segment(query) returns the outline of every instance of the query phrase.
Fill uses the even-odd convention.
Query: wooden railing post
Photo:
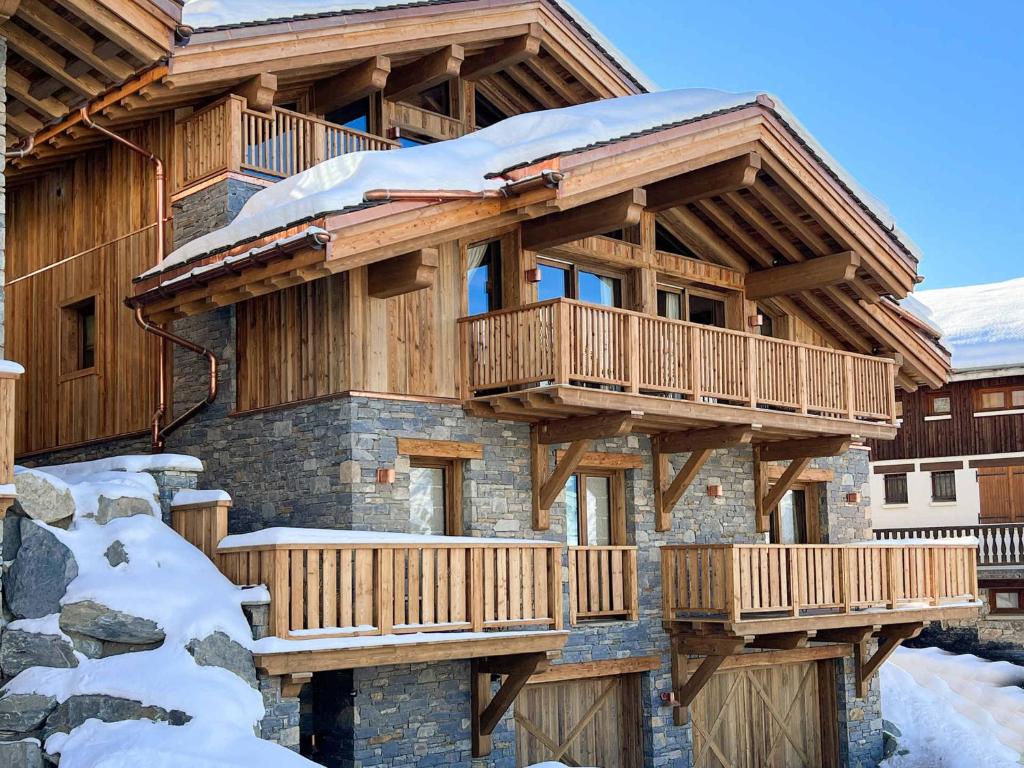
[[[553,331],[554,341],[554,383],[564,385],[569,383],[573,366],[572,353],[572,306],[565,301],[558,301],[553,305],[552,310],[554,325]]]
[[[289,587],[291,551],[286,549],[277,549],[272,552],[272,572],[268,588],[271,598],[269,631],[271,635],[285,639],[289,638],[290,630],[290,603],[291,591]]]
[[[798,403],[798,409],[801,414],[808,414],[808,382],[807,359],[807,350],[804,346],[797,347],[796,368]]]
[[[377,570],[375,576],[375,609],[378,634],[389,634],[393,631],[394,613],[393,591],[394,579],[394,551],[388,547],[375,550],[377,561]]]
[[[459,385],[460,398],[464,401],[472,398],[472,367],[471,352],[469,342],[469,321],[460,321],[458,325],[459,335],[459,350],[460,362]]]
[[[700,401],[702,394],[702,342],[701,327],[694,325],[688,327],[689,333],[689,372],[694,401]]]
[[[245,144],[242,133],[242,113],[246,105],[245,99],[232,95],[227,98],[226,105],[225,146],[227,150],[227,161],[228,171],[239,172],[244,161],[244,148]]]
[[[756,345],[758,337],[752,335],[747,335],[745,349],[746,361],[746,373],[747,399],[749,407],[756,407],[758,399],[759,388],[758,383],[757,349]]]
[[[725,560],[727,565],[725,594],[727,615],[730,621],[736,622],[740,620],[742,611],[742,592],[745,585],[742,584],[741,577],[739,549],[735,545],[730,545],[725,550]]]
[[[326,126],[322,123],[318,121],[312,123],[312,133],[311,137],[312,145],[310,149],[310,158],[312,165],[316,165],[327,160],[327,137]]]
[[[890,423],[896,426],[899,421],[896,410],[896,390],[895,386],[887,386]],[[888,373],[887,382],[894,382],[898,371],[898,366],[893,362],[889,362],[887,366]]]
[[[469,579],[470,620],[473,632],[482,632],[484,627],[484,584],[483,551],[480,547],[470,548]]]
[[[629,620],[634,621],[639,620],[639,594],[638,571],[638,548],[632,548],[625,551],[626,561],[623,573],[624,582],[623,589]]]
[[[627,391],[634,393],[640,392],[640,364],[641,356],[640,333],[640,317],[635,314],[629,314],[627,318],[627,336],[626,340],[627,370]]]
[[[667,547],[662,549],[661,556],[661,580],[663,615],[665,621],[673,621],[675,606],[675,565],[676,551]]]

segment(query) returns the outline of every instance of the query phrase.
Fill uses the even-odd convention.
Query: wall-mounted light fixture
[[[395,481],[396,473],[394,468],[377,468],[377,484],[393,484]]]
[[[748,325],[751,327],[761,327],[764,323],[764,316],[761,314],[754,315],[748,316]]]
[[[715,498],[724,497],[724,491],[722,485],[718,484],[707,485],[707,495],[710,497]]]
[[[537,283],[541,282],[541,269],[537,267],[525,269],[525,280],[529,283]]]
[[[851,492],[846,494],[845,499],[848,504],[860,504],[862,500],[862,496],[860,492]]]

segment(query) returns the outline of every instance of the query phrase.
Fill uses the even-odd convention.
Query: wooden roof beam
[[[608,198],[525,222],[521,226],[521,240],[523,249],[534,251],[595,235],[638,224],[646,203],[646,195],[643,189],[634,189]]]
[[[746,274],[745,285],[746,295],[749,300],[796,294],[803,291],[847,282],[854,278],[861,262],[859,255],[851,250],[796,263]]]
[[[387,98],[398,101],[423,91],[459,76],[465,57],[464,48],[460,45],[452,44],[391,71],[384,93]]]
[[[425,248],[390,259],[369,265],[367,277],[367,292],[369,296],[383,299],[417,291],[434,285],[437,272],[439,253],[437,248]]]
[[[783,441],[765,444],[760,446],[760,459],[765,462],[791,459],[829,457],[840,455],[849,449],[850,445],[860,439],[855,435],[838,437],[814,438]]]
[[[722,449],[750,443],[752,438],[763,429],[760,424],[745,425],[686,431],[661,435],[656,440],[660,452],[666,454],[683,453],[707,449]]]
[[[20,134],[25,136],[34,134],[43,128],[43,123],[34,117],[26,113],[17,114],[7,113],[7,124]]]
[[[746,188],[753,185],[761,168],[761,158],[757,153],[751,152],[738,157],[701,168],[679,176],[652,184],[647,187],[648,201],[648,210],[656,212]]]
[[[99,81],[90,75],[84,74],[76,77],[68,73],[69,62],[60,54],[19,27],[9,24],[4,27],[4,34],[11,48],[55,80],[79,94],[92,99],[107,88]]]
[[[503,73],[508,77],[543,109],[553,109],[565,106],[556,95],[547,91],[543,85],[534,78],[530,71],[518,66],[511,66]]]
[[[686,208],[680,207],[662,213],[663,223],[671,233],[697,254],[702,257],[747,273],[750,267],[746,259],[725,242],[694,214]]]
[[[95,54],[96,41],[78,27],[71,23],[37,0],[22,0],[18,17],[26,20],[52,40],[89,66],[116,82],[121,82],[132,76],[135,72],[134,68],[115,56],[102,56]]]
[[[7,21],[17,13],[20,4],[20,0],[0,0],[0,24],[1,24]]]
[[[68,106],[52,96],[38,97],[31,93],[32,84],[25,76],[13,69],[7,69],[7,89],[9,94],[29,108],[49,119],[54,119],[62,117],[70,111]]]
[[[268,72],[263,72],[252,77],[232,89],[233,93],[246,99],[247,107],[253,110],[265,113],[271,113],[278,88],[278,79],[275,74]]]
[[[131,24],[98,0],[56,0],[59,4],[77,16],[88,24],[137,58],[147,62],[154,62],[167,55],[167,51],[134,28]]]
[[[385,89],[391,72],[391,61],[389,57],[377,55],[340,73],[316,82],[314,86],[314,104],[319,112],[328,113]]]
[[[508,40],[466,60],[462,66],[461,75],[465,80],[476,81],[517,64],[525,62],[539,55],[541,44],[541,31],[540,24],[531,24],[529,33]]]

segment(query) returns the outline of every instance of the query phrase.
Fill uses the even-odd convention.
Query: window
[[[620,277],[581,268],[573,264],[545,259],[538,261],[541,277],[538,287],[538,301],[559,298],[570,298],[594,304],[615,307],[623,307],[622,281]]]
[[[501,308],[500,256],[501,252],[500,241],[494,241],[471,245],[467,250],[467,278],[468,312],[470,316],[494,311]]]
[[[980,412],[1016,409],[1024,408],[1024,385],[1011,386],[994,388],[986,388],[975,392],[975,410]]]
[[[671,319],[685,319],[691,322],[725,328],[725,301],[719,298],[694,292],[683,288],[663,285],[658,287],[658,315]]]
[[[656,250],[692,258],[696,258],[696,255],[661,224],[655,223],[655,246]]]
[[[453,116],[453,105],[452,90],[450,86],[450,81],[445,81],[420,93],[405,99],[406,102],[416,107],[447,116]]]
[[[931,472],[932,502],[952,502],[957,500],[956,492],[955,475],[955,471],[936,471]]]
[[[902,419],[904,413],[903,406],[903,402],[900,398],[895,401],[895,415],[897,419]]]
[[[905,472],[898,474],[886,474],[884,477],[884,490],[885,504],[908,504],[908,497],[907,476]]]
[[[761,324],[758,329],[760,335],[767,337],[775,337],[775,320],[773,316],[762,307],[758,307],[758,313],[761,317]]]
[[[604,546],[624,544],[624,517],[615,513],[624,509],[624,488],[622,472],[594,472],[577,473],[571,476],[565,487],[564,498],[566,513],[566,538],[569,546]]]
[[[62,373],[67,374],[94,369],[96,362],[97,324],[96,307],[96,296],[91,296],[63,305],[62,310],[63,333],[62,344]]]
[[[997,588],[989,588],[989,602],[990,612],[994,614],[1020,614],[1024,605],[1024,589],[999,587]]]
[[[371,124],[372,102],[371,97],[366,97],[327,114],[325,120],[349,128],[365,132],[371,132]]]
[[[462,535],[461,484],[461,463],[457,460],[426,458],[411,458],[410,463],[409,497],[410,501],[410,522],[409,531],[414,534],[447,535]]]
[[[948,393],[928,393],[926,397],[926,413],[930,416],[942,416],[951,414],[951,398]]]

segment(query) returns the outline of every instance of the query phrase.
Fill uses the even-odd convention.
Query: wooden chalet
[[[346,154],[369,150],[401,157],[414,146],[464,138],[507,117],[646,93],[645,81],[555,0],[452,0],[182,30],[168,60],[119,85],[99,69],[90,76],[107,87],[46,116],[26,101],[24,133],[35,145],[8,174],[7,356],[26,365],[15,425],[20,460],[54,462],[146,445],[199,455],[245,510],[245,531],[283,523],[264,509],[280,504],[300,527],[324,527],[303,511],[304,496],[338,494],[338,528],[383,525],[373,511],[391,504],[431,540],[231,542],[226,505],[176,511],[174,525],[238,584],[264,583],[271,592],[270,633],[285,645],[259,655],[261,671],[285,679],[287,696],[319,674],[378,666],[471,659],[472,754],[490,754],[492,733],[515,726],[518,765],[545,759],[644,766],[643,742],[658,728],[671,742],[690,723],[694,766],[730,764],[717,720],[776,729],[760,755],[733,755],[738,764],[838,765],[855,740],[844,741],[840,673],[865,697],[880,663],[931,620],[974,615],[977,589],[973,546],[877,546],[855,541],[871,534],[865,503],[836,462],[862,462],[864,440],[891,441],[898,432],[897,393],[942,385],[949,372],[949,355],[896,306],[918,283],[916,253],[771,98],[756,94],[723,108],[489,170],[495,180],[482,189],[364,189],[359,204],[293,220],[266,219],[261,230],[184,258],[162,256],[230,223],[243,199]],[[354,450],[296,478],[259,463],[260,450],[295,451],[316,465],[318,445],[292,443],[291,412],[313,421],[341,400],[407,410],[386,418]],[[774,710],[765,685],[814,710],[803,720]],[[601,640],[638,626],[647,637],[623,635],[618,659],[601,654]],[[739,709],[725,674],[763,692]],[[319,443],[350,429],[331,411]],[[828,521],[854,510],[853,535]],[[648,674],[653,694],[641,703],[640,675]],[[350,640],[375,636],[372,652]]]

